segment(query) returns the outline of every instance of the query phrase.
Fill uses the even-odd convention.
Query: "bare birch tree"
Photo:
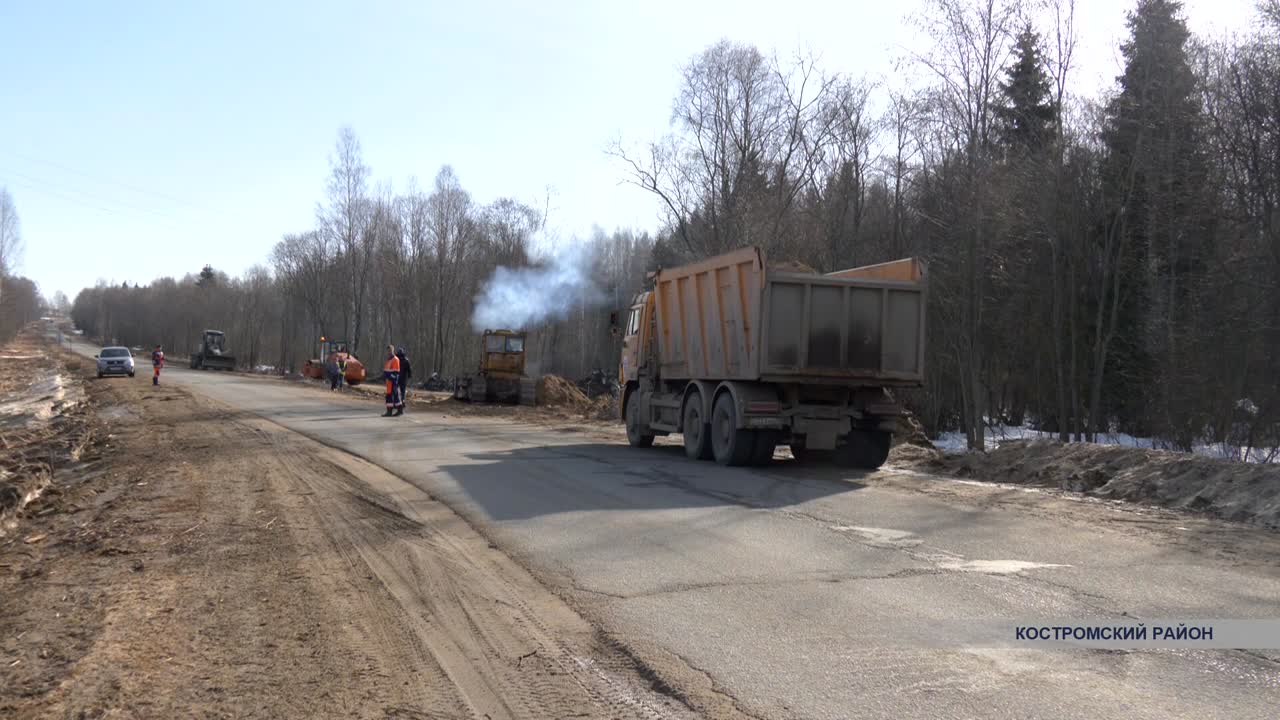
[[[321,229],[326,239],[336,246],[342,267],[342,274],[345,281],[341,298],[342,331],[354,349],[358,349],[363,326],[364,301],[368,283],[372,254],[364,239],[364,229],[369,217],[367,186],[370,171],[363,161],[360,144],[351,127],[345,126],[340,129],[334,153],[330,160],[330,176],[327,183],[328,204],[318,208],[317,213]]]

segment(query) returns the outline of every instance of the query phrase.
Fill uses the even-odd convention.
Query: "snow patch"
[[[1193,453],[1198,456],[1254,463],[1280,463],[1280,448],[1243,448],[1224,443],[1198,443],[1193,446]],[[997,424],[988,426],[984,439],[986,450],[991,451],[1008,441],[1027,440],[1057,440],[1058,434],[1054,432],[1036,430],[1026,426],[1013,426]],[[1099,433],[1094,444],[1128,447],[1138,449],[1175,451],[1168,443],[1155,438],[1134,436],[1123,433]],[[942,452],[953,454],[968,452],[967,439],[963,432],[949,431],[942,434],[931,443]]]

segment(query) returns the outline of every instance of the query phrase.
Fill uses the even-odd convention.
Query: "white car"
[[[127,347],[104,347],[96,357],[97,365],[97,374],[99,378],[111,374],[122,375],[126,374],[130,377],[135,377],[135,368],[133,356]]]

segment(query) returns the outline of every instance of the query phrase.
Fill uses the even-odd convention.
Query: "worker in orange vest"
[[[386,410],[383,416],[387,417],[403,414],[403,404],[399,394],[400,363],[393,345],[387,345],[388,356],[384,364],[383,378],[386,384],[386,392],[385,396]]]
[[[153,385],[159,385],[159,378],[164,362],[164,354],[161,346],[157,345],[152,353],[153,371]]]

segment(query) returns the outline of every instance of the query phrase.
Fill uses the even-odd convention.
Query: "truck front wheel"
[[[748,464],[752,459],[755,447],[755,434],[750,430],[736,428],[736,409],[732,395],[725,391],[715,401],[711,423],[712,435],[711,439],[714,458],[718,464],[726,466],[739,466]]]
[[[835,459],[840,466],[871,470],[879,468],[887,459],[891,444],[891,433],[882,431],[862,430],[855,430],[848,435],[845,443],[836,450]]]
[[[629,443],[632,447],[644,448],[649,447],[653,444],[655,436],[645,432],[646,428],[641,424],[640,409],[640,402],[636,391],[627,396],[625,410],[626,430]]]

